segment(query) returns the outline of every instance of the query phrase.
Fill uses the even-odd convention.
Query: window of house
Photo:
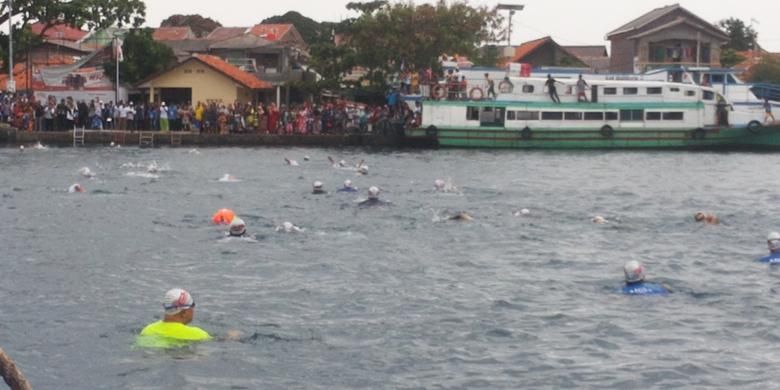
[[[565,112],[564,115],[564,119],[569,120],[582,120],[583,114],[580,112]]]
[[[701,52],[700,61],[705,63],[709,63],[712,62],[711,55],[710,45],[703,45],[701,48]]]
[[[539,112],[537,111],[518,111],[516,115],[516,119],[519,120],[539,120]]]
[[[646,115],[646,120],[661,120],[661,112],[647,112]]]
[[[467,107],[467,118],[465,119],[472,121],[479,120],[479,108],[477,107]]]
[[[527,84],[522,86],[522,92],[525,93],[533,93],[534,91],[534,86],[532,85],[527,85]]]
[[[183,73],[187,74],[191,74],[192,73],[192,69],[184,69]]]
[[[563,118],[563,113],[561,112],[542,112],[542,120],[562,120]]]
[[[647,94],[650,95],[658,95],[662,94],[662,88],[660,87],[651,87],[647,88]]]
[[[623,95],[637,95],[638,93],[638,88],[632,87],[626,87],[628,88],[623,88]]]
[[[616,112],[606,112],[605,115],[606,120],[609,121],[613,121],[618,119],[618,113]]]
[[[604,113],[602,112],[585,112],[584,115],[584,119],[587,120],[603,120],[604,118]]]
[[[623,121],[642,121],[644,116],[644,112],[640,109],[641,110],[620,110],[620,120]]]
[[[604,90],[604,95],[616,95],[617,93],[617,88],[611,87],[605,87]]]
[[[196,73],[201,74],[205,73],[205,70],[203,69],[197,69]]]
[[[666,112],[664,113],[663,114],[663,120],[683,120],[684,118],[684,113],[682,112]]]

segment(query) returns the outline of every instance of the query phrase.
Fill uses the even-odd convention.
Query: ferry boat
[[[696,85],[663,81],[619,80],[591,80],[584,101],[578,103],[575,79],[556,81],[560,104],[552,101],[545,86],[547,78],[524,78],[507,78],[500,82],[496,81],[498,96],[493,100],[478,99],[485,95],[481,87],[472,87],[469,91],[470,100],[452,100],[434,99],[422,101],[422,117],[421,126],[404,130],[407,137],[433,139],[442,147],[578,149],[589,148],[695,148],[780,147],[780,123],[762,124],[763,114],[752,110],[743,110],[733,105],[715,88]]]

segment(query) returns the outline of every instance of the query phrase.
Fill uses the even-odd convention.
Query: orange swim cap
[[[219,224],[226,225],[231,223],[235,215],[235,214],[232,210],[223,208],[219,210],[213,215],[212,220],[213,224]]]

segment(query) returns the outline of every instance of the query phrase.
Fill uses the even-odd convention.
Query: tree
[[[402,64],[407,67],[418,69],[429,67],[438,67],[438,57],[443,54],[456,54],[475,57],[480,44],[490,39],[490,28],[494,28],[499,19],[494,10],[490,10],[485,7],[474,8],[463,2],[456,2],[449,4],[443,0],[439,0],[435,5],[426,4],[400,3],[387,4],[381,1],[376,1],[364,6],[353,4],[348,5],[364,13],[350,23],[347,32],[349,36],[347,45],[353,52],[355,64],[368,69],[367,79],[375,86],[383,88],[389,75],[399,70]]]
[[[780,59],[776,56],[766,53],[762,58],[759,63],[753,66],[750,71],[748,81],[757,83],[760,82],[767,83],[780,84]]]
[[[728,68],[732,67],[744,61],[746,58],[738,53],[736,50],[729,48],[724,48],[721,53],[721,59],[720,57],[721,66]]]
[[[739,51],[744,51],[754,49],[753,44],[758,35],[751,26],[746,26],[743,21],[733,17],[719,22],[720,27],[724,29],[729,37],[729,42],[723,47]]]
[[[160,43],[153,40],[153,30],[148,28],[141,29],[133,29],[126,35],[123,44],[123,50],[124,60],[120,64],[120,78],[122,82],[134,84],[151,75],[165,70],[176,64],[176,58],[172,50],[168,47]],[[104,69],[107,75],[115,82],[115,76],[116,72],[115,61],[111,61],[104,64]]]
[[[193,14],[187,15],[178,14],[170,16],[161,22],[160,27],[189,27],[198,38],[204,37],[217,28],[222,26],[220,23],[210,18],[205,18],[198,14]]]

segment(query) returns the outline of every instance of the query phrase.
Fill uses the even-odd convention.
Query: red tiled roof
[[[195,37],[190,27],[185,26],[183,27],[160,27],[155,29],[153,35],[153,39],[156,41],[178,41],[186,39],[191,39],[195,38]]]
[[[247,73],[215,56],[200,54],[196,54],[191,58],[195,58],[219,72],[250,89],[269,89],[274,87],[269,82],[261,80],[251,74]]]
[[[210,41],[220,41],[236,37],[244,34],[249,28],[245,27],[218,27],[209,34],[206,39]]]
[[[761,50],[757,52],[751,51],[746,51],[738,52],[738,56],[739,55],[745,58],[742,62],[738,64],[733,66],[733,68],[740,69],[745,72],[749,73],[754,66],[760,63],[763,58],[768,57],[773,57],[780,60],[780,53],[772,53]]]
[[[293,25],[291,24],[259,24],[254,26],[250,29],[250,33],[264,38],[270,41],[275,41],[281,38],[290,31]]]
[[[536,40],[526,42],[515,48],[515,54],[509,62],[522,62],[522,59],[536,50],[548,42],[552,41],[551,36],[547,36]]]
[[[88,34],[88,32],[63,24],[58,24],[48,28],[43,35],[44,38],[49,39],[53,39],[71,41],[75,42],[81,39]],[[34,35],[40,35],[46,26],[44,23],[34,23],[30,25],[31,30]]]

